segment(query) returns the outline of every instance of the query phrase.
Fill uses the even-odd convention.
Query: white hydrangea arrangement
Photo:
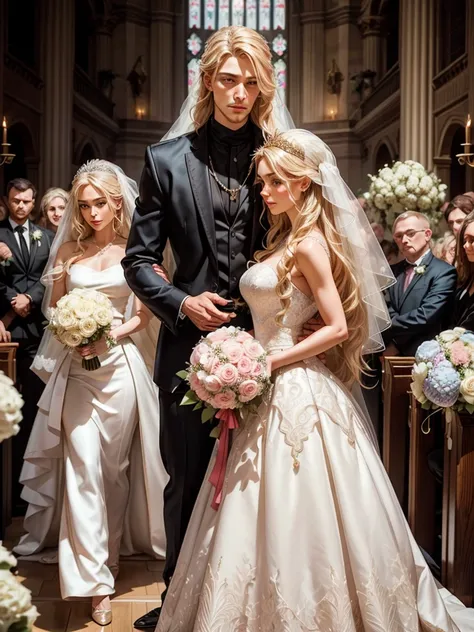
[[[37,609],[31,602],[31,592],[18,581],[11,571],[17,564],[15,557],[0,542],[0,632],[30,632],[38,615]],[[24,403],[20,395],[14,386],[13,381],[0,371],[0,442],[18,433],[22,416],[21,409]]]
[[[435,225],[441,220],[440,206],[445,202],[447,186],[433,173],[428,173],[422,164],[412,160],[394,162],[392,167],[385,165],[376,176],[368,174],[371,181],[370,190],[364,196],[379,221],[391,227],[397,215],[407,210],[419,211],[427,214]]]
[[[13,436],[19,432],[19,423],[22,419],[21,409],[24,403],[22,398],[14,386],[13,381],[0,371],[0,442]]]
[[[12,574],[10,569],[16,566],[17,561],[0,542],[0,632],[30,632],[38,615],[37,609],[31,602],[31,593],[27,588],[17,581],[16,577]]]

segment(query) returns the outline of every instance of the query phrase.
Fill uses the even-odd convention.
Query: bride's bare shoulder
[[[307,254],[314,253],[315,248],[315,244],[319,244],[319,245],[330,259],[330,253],[328,245],[326,240],[324,236],[319,230],[313,230],[305,236],[298,244],[296,250],[296,255],[303,255]],[[316,245],[316,250],[318,249]]]

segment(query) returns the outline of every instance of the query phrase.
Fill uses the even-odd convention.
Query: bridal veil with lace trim
[[[247,416],[235,434],[228,461],[222,502],[217,512],[210,507],[214,489],[207,481],[203,484],[159,621],[157,632],[363,632],[474,631],[474,612],[437,585],[411,533],[371,437],[370,423],[348,391],[319,360],[315,358],[276,370],[272,395],[252,414]],[[314,301],[295,288],[283,329],[274,320],[281,307],[276,291],[277,273],[269,264],[259,263],[250,268],[241,279],[241,293],[251,309],[256,337],[271,354],[294,345],[304,323],[315,314]]]

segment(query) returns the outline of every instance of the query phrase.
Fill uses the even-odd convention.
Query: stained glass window
[[[210,30],[214,30],[216,27],[216,0],[205,0],[205,29]]]
[[[258,31],[267,39],[272,53],[276,79],[279,93],[286,101],[288,43],[286,31],[287,25],[286,13],[289,4],[284,0],[188,0],[188,15],[187,64],[188,85],[190,86],[199,69],[199,60],[204,48],[205,43],[208,38],[216,29],[230,25],[245,25]]]

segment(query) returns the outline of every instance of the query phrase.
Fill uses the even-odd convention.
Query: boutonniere
[[[6,259],[2,259],[4,260],[0,261],[0,264],[2,267],[6,267],[10,266],[11,262],[13,261],[13,257],[9,257]]]
[[[32,232],[31,237],[32,240],[38,242],[38,246],[41,246],[41,239],[43,236],[43,234],[41,230],[37,229]]]
[[[415,275],[416,274],[421,276],[425,274],[427,266],[426,264],[422,265],[416,266],[414,268]]]

